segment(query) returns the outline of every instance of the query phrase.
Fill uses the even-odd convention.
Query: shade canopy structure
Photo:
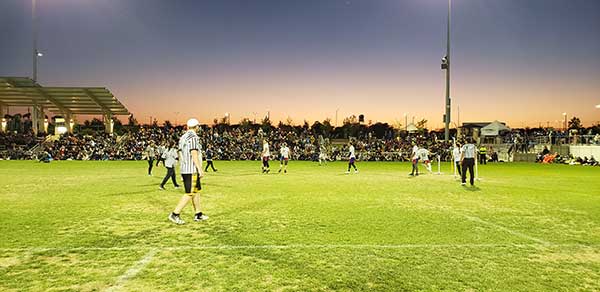
[[[49,87],[41,86],[29,78],[17,77],[0,77],[0,106],[7,106],[34,107],[42,107],[56,114],[69,115],[104,115],[108,116],[125,115],[130,114],[126,107],[107,89],[103,87]]]
[[[497,120],[493,122],[482,128],[481,129],[481,135],[484,136],[496,136],[500,135],[501,132],[510,130],[510,128],[506,126],[502,123]]]
[[[24,77],[0,77],[0,115],[3,115],[4,108],[12,106],[21,107],[32,107],[32,119],[33,129],[36,134],[44,128],[45,123],[44,112],[49,111],[65,117],[68,121],[69,131],[72,130],[74,116],[79,115],[103,115],[105,123],[105,129],[108,133],[112,133],[113,125],[112,117],[120,115],[131,115],[126,107],[105,87],[50,87],[42,86],[30,78]]]
[[[410,124],[406,127],[406,130],[411,133],[419,131],[418,130],[418,128],[412,123]]]

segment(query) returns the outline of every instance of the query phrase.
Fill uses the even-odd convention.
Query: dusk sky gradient
[[[141,122],[147,122],[150,116],[182,122],[189,117],[196,117],[206,124],[230,111],[234,123],[244,117],[261,119],[270,109],[272,121],[284,120],[289,116],[297,123],[335,117],[335,110],[339,108],[339,121],[351,114],[365,114],[367,120],[404,123],[404,113],[429,120],[429,128],[442,127],[445,79],[439,60],[445,54],[447,0],[439,0],[93,0],[38,0],[39,30],[39,48],[44,54],[39,63],[39,83],[49,86],[104,86],[110,89]],[[563,112],[580,117],[586,126],[600,121],[600,76],[600,0],[453,0],[452,61],[453,122],[457,122],[457,106],[460,106],[460,122],[503,120],[513,127],[545,125],[558,126]],[[31,76],[31,49],[32,45],[31,0],[0,0],[0,76]]]

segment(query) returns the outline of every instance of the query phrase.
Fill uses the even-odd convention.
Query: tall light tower
[[[39,54],[40,54],[37,47],[37,35],[38,35],[36,6],[37,6],[36,0],[32,0],[32,27],[33,35],[32,33],[33,41],[33,50],[32,54],[33,60],[33,65],[32,78],[34,82],[37,82],[37,65]]]
[[[445,128],[445,133],[444,137],[445,141],[449,141],[449,129],[451,118],[451,110],[450,87],[450,38],[451,16],[451,0],[448,0],[447,37],[447,48],[446,55],[442,59],[441,69],[446,70],[446,90],[445,107],[446,105],[444,118]]]

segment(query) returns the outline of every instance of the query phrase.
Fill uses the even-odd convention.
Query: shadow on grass
[[[481,190],[479,187],[475,186],[462,186],[464,190],[471,192],[477,192]]]

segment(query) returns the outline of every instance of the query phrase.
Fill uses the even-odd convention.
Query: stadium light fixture
[[[599,104],[595,106],[596,109],[600,109],[600,104]]]

